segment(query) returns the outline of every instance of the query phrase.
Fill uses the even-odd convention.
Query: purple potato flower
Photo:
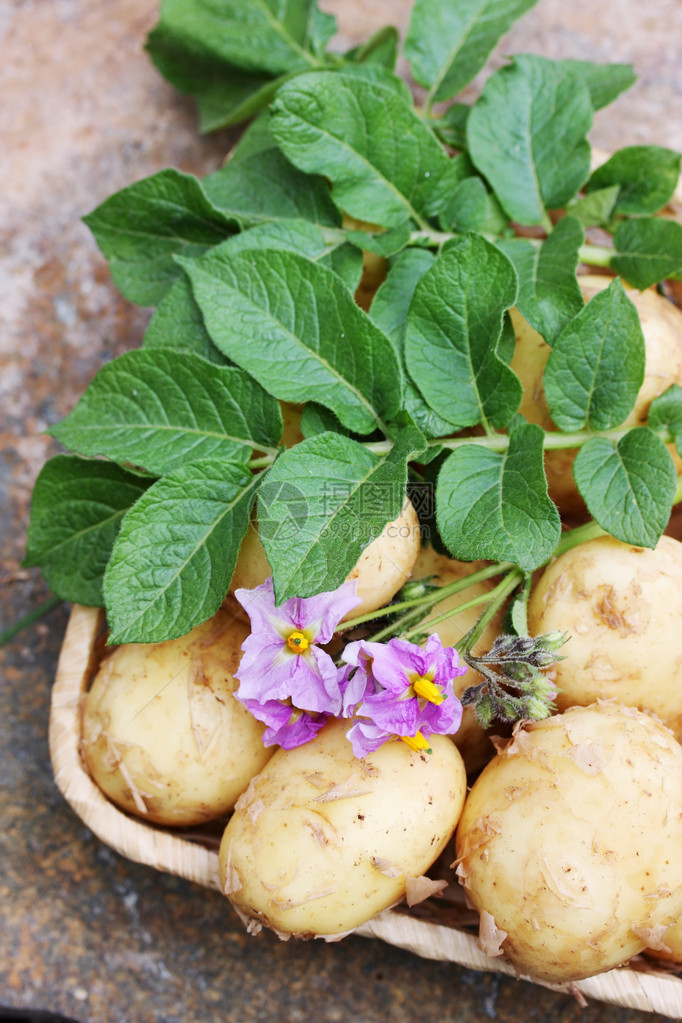
[[[251,619],[251,632],[242,646],[243,655],[236,675],[240,684],[236,696],[257,719],[268,725],[262,741],[267,745],[278,744],[287,749],[311,740],[329,716],[341,715],[344,701],[341,687],[347,675],[347,669],[339,669],[321,646],[329,642],[342,618],[361,601],[356,592],[356,581],[347,582],[337,589],[306,598],[292,597],[276,608],[272,578],[253,589],[236,589],[235,596]]]
[[[454,734],[461,723],[462,705],[454,693],[453,680],[467,671],[466,666],[461,667],[455,648],[443,648],[439,636],[431,634],[424,647],[398,639],[390,640],[387,644],[363,641],[348,644],[343,655],[344,661],[355,670],[344,686],[344,716],[355,716],[355,720],[347,734],[353,746],[354,755],[360,759],[379,748],[387,739],[397,736],[415,751],[429,750],[428,738],[433,734]]]

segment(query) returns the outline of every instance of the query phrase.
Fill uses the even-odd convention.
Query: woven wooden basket
[[[97,837],[126,858],[184,878],[209,888],[219,889],[217,852],[214,843],[204,842],[200,836],[180,837],[169,830],[129,818],[108,801],[86,772],[80,756],[81,702],[101,655],[103,618],[99,610],[74,605],[65,635],[52,694],[49,734],[50,753],[57,786],[76,813]],[[462,927],[424,920],[407,912],[392,910],[383,912],[358,929],[355,934],[377,938],[428,959],[450,961],[474,970],[516,975],[515,968],[500,958],[489,957],[480,950],[475,936]],[[617,969],[558,990],[569,990],[581,999],[594,999],[628,1008],[658,1013],[682,1021],[682,978],[655,968],[639,958],[627,968]]]

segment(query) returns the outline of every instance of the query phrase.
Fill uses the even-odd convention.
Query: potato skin
[[[561,651],[564,658],[553,669],[557,690],[556,703],[559,711],[575,704],[587,705],[599,699],[614,699],[621,703],[653,711],[670,726],[679,741],[682,736],[682,542],[664,535],[653,550],[635,547],[606,536],[591,540],[566,552],[546,568],[530,596],[528,611],[529,630],[533,636],[554,630],[567,632],[571,636]]]
[[[680,916],[682,896],[682,749],[665,726],[640,711],[613,703],[573,708],[560,715],[519,727],[511,744],[484,768],[468,796],[457,831],[458,872],[476,909],[491,915],[502,939],[501,949],[521,972],[541,981],[564,983],[586,978],[625,962]]]
[[[452,835],[464,801],[467,780],[460,755],[448,736],[432,736],[432,755],[413,753],[402,741],[390,741],[362,760],[356,759],[346,735],[350,722],[332,719],[312,741],[291,751],[278,750],[241,799],[224,833],[220,851],[220,877],[226,895],[252,928],[264,924],[283,936],[341,936],[404,897],[407,876],[420,876],[434,862]]]
[[[351,580],[357,580],[357,593],[362,602],[351,610],[343,620],[352,618],[376,610],[389,602],[395,594],[411,576],[421,545],[420,525],[413,505],[407,498],[399,517],[386,525],[380,535],[365,548],[347,578]],[[263,583],[272,573],[255,525],[248,530],[241,545],[237,562],[230,586],[230,595],[239,587],[251,589]],[[236,610],[235,601],[229,605],[243,618],[245,613]]]
[[[646,357],[645,377],[632,411],[625,421],[625,425],[641,425],[646,421],[651,401],[674,383],[682,385],[682,311],[654,290],[638,291],[625,286],[626,293],[637,309],[645,341]],[[511,367],[521,380],[524,393],[519,411],[531,422],[539,424],[546,430],[555,430],[545,398],[542,377],[552,349],[514,308],[511,312],[517,340]],[[545,452],[545,462],[550,496],[557,505],[563,517],[577,519],[586,518],[587,510],[573,479],[573,465],[576,454],[575,448]],[[600,275],[585,275],[578,278],[584,300],[588,301],[611,283],[612,278]],[[678,472],[682,471],[682,461],[675,452],[674,445],[670,444],[669,448]]]
[[[170,825],[198,824],[228,813],[251,779],[273,754],[260,741],[264,727],[233,696],[237,683],[233,676],[241,656],[240,646],[248,634],[248,628],[221,610],[215,617],[179,639],[153,644],[128,644],[117,647],[102,663],[84,702],[81,749],[90,775],[108,797],[121,808],[154,823]]]
[[[449,597],[437,605],[423,621],[425,632],[438,634],[444,646],[455,646],[477,621],[484,607],[475,607],[457,614],[435,626],[431,624],[431,620],[448,610],[487,592],[492,588],[492,584],[487,581],[470,586],[465,590]],[[471,774],[479,770],[494,754],[494,748],[486,733],[477,722],[474,707],[468,706],[463,709],[462,723],[453,739],[463,757],[467,773]],[[467,563],[454,560],[425,545],[421,550],[413,571],[415,580],[433,576],[433,582],[443,586],[465,577],[483,567],[483,562]],[[489,622],[473,652],[480,653],[490,650],[497,636],[503,631],[503,614],[501,611]],[[480,684],[482,676],[470,669],[466,673],[454,679],[454,693],[460,698],[467,688]]]

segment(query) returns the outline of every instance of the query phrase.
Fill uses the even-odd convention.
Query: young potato
[[[556,630],[571,635],[561,652],[563,656],[554,669],[557,707],[561,710],[576,704],[587,705],[598,699],[614,699],[621,703],[654,711],[682,739],[682,542],[664,535],[653,550],[631,546],[604,535],[567,551],[546,568],[530,596],[528,611],[529,631],[534,635]]]
[[[241,657],[241,645],[250,630],[223,610],[180,639],[154,644],[128,644],[117,647],[102,663],[84,703],[81,749],[90,775],[109,798],[121,808],[154,823],[173,825],[196,824],[225,815],[273,753],[260,742],[264,727],[233,697],[237,684],[233,676]]]
[[[264,924],[284,937],[341,936],[404,897],[409,878],[422,876],[448,842],[459,817],[467,788],[463,760],[448,736],[431,735],[432,754],[415,753],[399,740],[389,741],[362,760],[355,758],[346,735],[350,722],[332,719],[312,741],[291,751],[278,750],[241,799],[225,831],[220,850],[220,874],[224,892],[252,929]]]
[[[492,588],[492,584],[486,581],[474,585],[447,598],[436,606],[423,621],[425,632],[438,634],[444,646],[455,646],[474,625],[486,606],[482,605],[459,613],[436,625],[431,625],[432,620],[443,613],[487,592]],[[474,707],[464,707],[461,725],[453,739],[463,758],[468,774],[472,774],[481,768],[494,754],[494,748],[486,733],[477,723]],[[459,562],[437,552],[430,546],[423,546],[413,570],[413,578],[418,579],[434,576],[433,582],[443,586],[465,577],[482,567],[483,563],[469,563]],[[481,638],[474,648],[474,652],[483,653],[491,648],[496,638],[502,631],[503,613],[499,612],[487,626]],[[480,684],[482,677],[471,669],[465,674],[454,679],[455,693],[460,699],[466,688]]]
[[[388,603],[410,577],[421,546],[420,526],[415,510],[407,498],[399,517],[385,526],[381,534],[364,549],[356,565],[346,578],[357,581],[357,593],[362,601],[345,618],[351,618],[376,610]],[[237,562],[230,586],[230,595],[239,587],[251,589],[263,583],[272,573],[254,522],[241,544]],[[241,616],[245,613],[234,610]]]
[[[470,791],[457,831],[458,872],[470,900],[481,915],[482,945],[489,954],[505,954],[522,973],[541,981],[564,984],[614,968],[650,945],[656,948],[665,929],[680,917],[682,899],[682,748],[663,724],[636,709],[608,703],[572,709],[540,722],[526,722],[516,729],[513,741],[486,766]]]
[[[645,340],[646,354],[645,377],[632,411],[624,425],[641,425],[646,421],[651,401],[674,383],[682,385],[682,312],[669,301],[651,289],[642,292],[626,287],[626,293],[637,309]],[[511,313],[517,340],[511,366],[523,383],[523,399],[519,411],[531,422],[539,424],[546,430],[554,429],[544,394],[542,378],[551,348],[515,309]],[[545,452],[545,463],[550,495],[564,517],[576,519],[585,517],[587,513],[583,500],[576,488],[572,471],[576,453],[575,448]],[[612,277],[588,275],[577,278],[586,302],[610,284]],[[670,444],[669,449],[675,461],[678,472],[682,471],[682,461],[675,453],[674,445]]]

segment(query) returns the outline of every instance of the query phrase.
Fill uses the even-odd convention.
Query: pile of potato
[[[347,721],[330,721],[311,743],[290,751],[266,749],[261,742],[262,727],[234,698],[241,645],[249,630],[229,600],[214,619],[169,643],[114,647],[103,660],[83,707],[82,754],[93,779],[116,805],[155,824],[193,826],[210,820],[227,821],[219,855],[224,892],[251,930],[266,925],[281,935],[340,937],[380,911],[405,899],[412,904],[439,888],[425,874],[444,850],[480,919],[480,943],[488,955],[505,955],[521,973],[546,982],[567,983],[616,967],[644,950],[682,965],[682,542],[665,535],[654,550],[635,548],[605,536],[574,548],[552,562],[535,582],[528,609],[531,636],[558,630],[571,636],[553,673],[558,713],[543,722],[520,722],[510,738],[491,741],[468,708],[457,736],[432,736],[433,753],[419,754],[396,740],[358,761],[345,736]],[[421,547],[416,516],[408,503],[400,519],[366,550],[353,573],[363,602],[353,616],[385,605],[409,577],[433,576],[441,585],[475,569]],[[682,380],[682,314],[656,292],[628,293],[639,308],[647,346],[647,374],[632,421],[640,422],[654,396]],[[548,427],[541,383],[547,345],[517,316],[517,354],[513,365],[525,384],[524,415]],[[571,454],[548,454],[550,490],[566,517],[584,513],[570,476]],[[270,573],[256,534],[248,533],[232,586],[256,586]],[[478,615],[474,610],[433,626],[445,645],[454,645]],[[503,624],[492,621],[478,646],[487,650]],[[584,278],[586,298],[608,283],[608,278]],[[456,681],[459,691],[479,681],[469,673]],[[469,591],[449,599],[452,607],[473,595]]]

